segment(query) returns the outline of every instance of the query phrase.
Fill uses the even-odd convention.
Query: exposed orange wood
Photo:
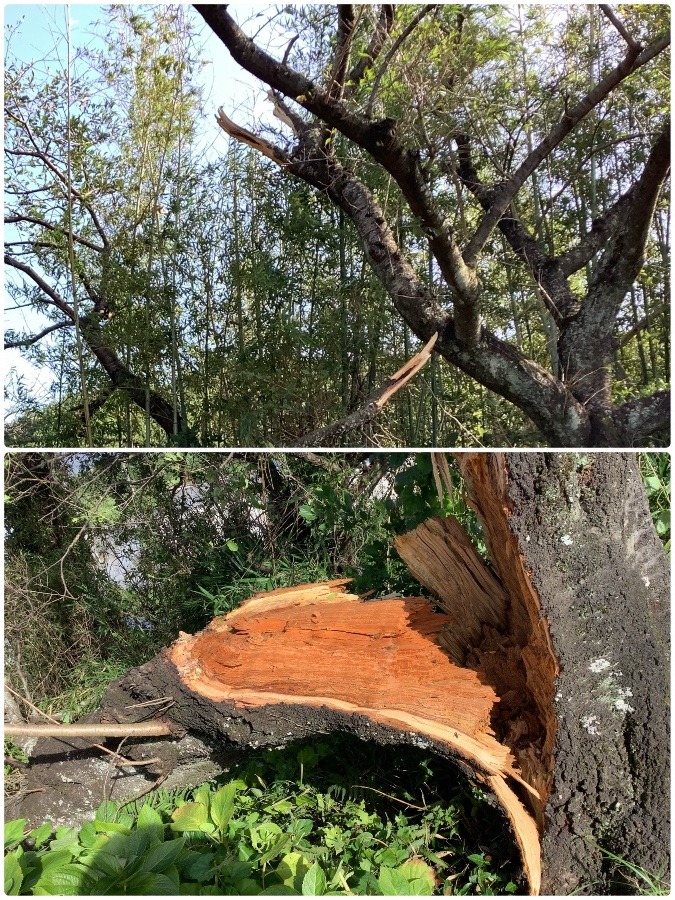
[[[541,604],[519,550],[517,538],[509,527],[510,508],[509,504],[507,459],[504,453],[464,453],[456,456],[469,491],[469,498],[480,518],[491,559],[510,599],[508,629],[515,643],[519,644],[526,674],[527,688],[538,708],[538,719],[545,733],[536,754],[528,750],[516,754],[523,774],[545,800],[550,788],[553,763],[552,754],[556,731],[556,721],[553,711],[553,699],[555,680],[559,672],[557,659],[553,650],[548,621],[541,615]]]
[[[242,709],[283,704],[317,708],[326,707],[382,725],[432,739],[463,759],[500,800],[515,830],[532,892],[539,888],[539,842],[536,824],[515,792],[515,782],[524,783],[511,750],[495,738],[490,717],[500,697],[479,671],[455,663],[438,639],[451,625],[448,614],[436,612],[426,597],[364,601],[347,591],[343,580],[259,594],[225,617],[218,618],[196,636],[184,635],[168,650],[168,659],[175,665],[184,685],[215,703],[227,701]],[[460,556],[468,552],[460,540]]]

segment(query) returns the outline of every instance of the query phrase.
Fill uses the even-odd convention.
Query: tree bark
[[[480,519],[491,562],[485,563],[456,519],[435,517],[395,540],[396,550],[435,601],[422,597],[367,600],[348,594],[343,580],[259,594],[194,636],[185,634],[153,660],[130,672],[110,688],[103,708],[120,708],[139,701],[171,699],[170,719],[212,745],[277,746],[318,732],[345,731],[382,743],[405,743],[423,747],[453,762],[493,794],[509,820],[521,854],[528,890],[552,894],[617,892],[608,851],[656,875],[669,865],[669,564],[651,520],[635,457],[625,454],[460,454],[459,461],[471,501]]]

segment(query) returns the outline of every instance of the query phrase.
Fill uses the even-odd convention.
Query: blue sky
[[[205,153],[216,158],[227,151],[227,139],[214,120],[217,107],[223,105],[227,114],[244,125],[250,124],[251,112],[266,119],[271,113],[271,105],[264,101],[264,93],[259,82],[235,65],[223,45],[204,23],[199,15],[190,8],[190,12],[203,40],[202,58],[208,61],[199,78],[204,88],[204,117],[201,137]],[[45,67],[63,67],[66,59],[67,6],[63,4],[9,4],[4,7],[5,36],[11,30],[10,51],[12,56],[24,62],[36,61],[38,70]],[[72,4],[70,8],[72,54],[80,47],[92,45],[96,40],[94,29],[96,21],[105,20],[104,7],[99,4]],[[49,384],[40,381],[45,377],[15,349],[4,352],[3,367],[5,376],[13,368],[26,379],[26,388],[46,401]],[[32,309],[6,312],[5,327],[36,334],[46,323]],[[230,5],[242,27],[250,17],[269,8],[269,4],[235,4]],[[52,338],[58,340],[59,331]]]

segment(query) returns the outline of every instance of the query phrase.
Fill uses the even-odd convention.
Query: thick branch
[[[371,394],[362,407],[340,420],[326,427],[315,430],[304,435],[299,440],[296,446],[323,446],[336,440],[350,430],[364,427],[374,419],[388,401],[420,371],[431,357],[432,350],[439,336],[436,332],[418,354],[413,357],[402,367],[388,379],[386,383]]]
[[[475,265],[479,255],[497,224],[527,179],[588,113],[600,103],[624,80],[668,47],[671,36],[667,33],[661,36],[651,45],[641,52],[631,47],[623,60],[596,85],[592,88],[590,92],[570,110],[566,110],[559,121],[537,147],[532,150],[508,182],[500,186],[490,208],[481,221],[473,237],[465,249],[463,256],[468,266]]]
[[[396,8],[394,4],[382,4],[377,24],[367,49],[360,57],[349,73],[344,92],[344,97],[349,98],[353,95],[360,83],[368,67],[374,65],[393,26]]]
[[[614,411],[612,415],[613,421],[623,437],[625,446],[639,446],[644,443],[644,439],[649,437],[657,432],[662,432],[665,447],[669,441],[666,431],[669,427],[670,417],[671,394],[670,390],[656,392],[650,396],[637,398],[624,404]]]
[[[338,130],[373,156],[394,179],[399,186],[414,216],[419,218],[443,276],[453,292],[456,305],[458,335],[469,347],[477,342],[480,334],[480,320],[477,304],[481,283],[474,268],[466,265],[452,235],[447,219],[438,209],[422,174],[416,155],[402,146],[395,135],[396,121],[387,119],[377,123],[351,112],[342,104],[335,101],[315,83],[301,74],[278,62],[248,38],[223,6],[196,4],[195,8],[225,45],[234,59],[245,69],[279,92],[293,98],[323,122]]]
[[[653,147],[640,177],[613,205],[604,215],[593,222],[591,228],[579,244],[559,256],[558,260],[565,275],[568,276],[586,264],[605,244],[610,235],[619,233],[627,224],[644,247],[646,232],[653,218],[655,200],[668,173],[670,165],[670,123],[668,119]],[[637,271],[631,281],[637,276]]]

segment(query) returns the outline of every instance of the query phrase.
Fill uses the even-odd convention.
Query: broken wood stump
[[[226,616],[214,619],[206,629],[195,636],[184,634],[158,658],[128,675],[123,685],[135,696],[152,688],[172,695],[177,702],[172,712],[188,730],[216,732],[229,740],[253,746],[276,746],[317,732],[347,731],[369,741],[415,744],[452,759],[496,797],[511,824],[531,891],[537,894],[540,882],[538,829],[531,807],[542,804],[536,790],[524,780],[511,749],[496,739],[491,720],[500,697],[483,673],[455,662],[441,640],[450,618],[425,597],[365,600],[347,592],[345,581],[332,581],[259,594]]]
[[[625,848],[625,858],[655,874],[668,869],[669,851],[668,787],[669,783],[669,563],[653,528],[635,460],[626,454],[462,454],[460,464],[472,503],[481,521],[491,563],[483,562],[456,519],[435,517],[395,540],[396,550],[432,597],[363,599],[349,593],[343,580],[279,590],[255,596],[196,635],[183,634],[153,660],[127,673],[109,688],[103,706],[117,707],[171,697],[170,719],[214,746],[275,747],[319,733],[343,731],[374,742],[417,745],[451,760],[495,797],[511,825],[531,893],[616,892],[603,852]]]

